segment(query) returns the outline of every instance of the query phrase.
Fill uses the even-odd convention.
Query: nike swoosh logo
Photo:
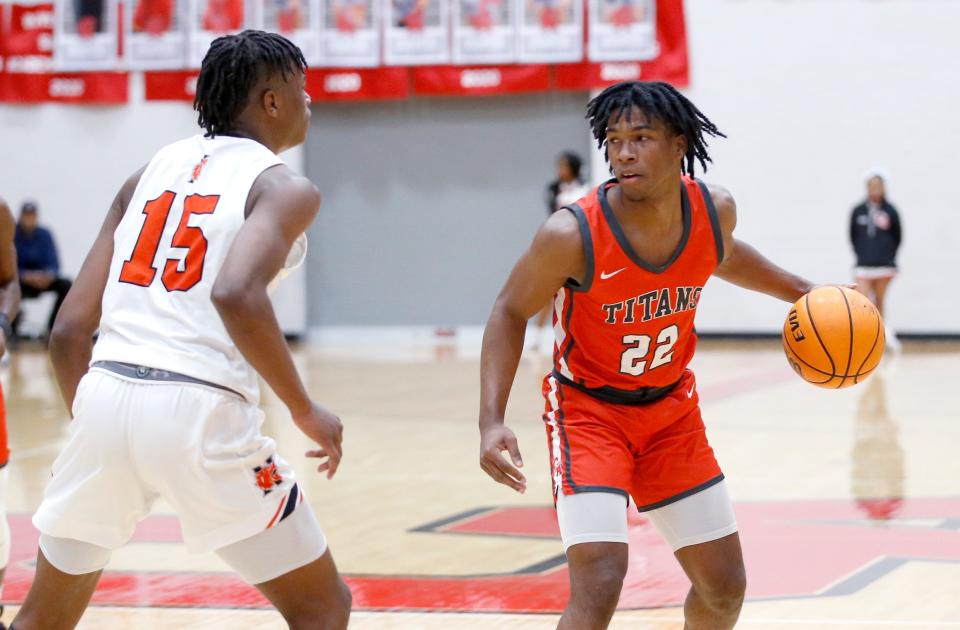
[[[690,390],[686,392],[688,398],[692,398],[693,395],[695,390],[695,385],[694,385],[692,386],[691,386]]]
[[[601,280],[605,280],[617,275],[618,274],[626,270],[626,267],[625,267],[611,273],[601,272]]]

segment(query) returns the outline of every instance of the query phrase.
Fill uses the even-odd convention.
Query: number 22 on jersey
[[[188,225],[191,215],[213,214],[219,201],[219,195],[194,195],[184,197],[182,216],[178,227],[171,240],[171,247],[186,249],[181,272],[179,259],[169,258],[164,263],[162,282],[167,291],[187,291],[194,287],[202,278],[204,261],[207,249],[207,241],[200,227]],[[153,282],[157,271],[154,263],[163,233],[176,197],[176,192],[166,191],[158,197],[146,203],[142,212],[146,217],[132,253],[122,266],[119,281],[148,288]]]

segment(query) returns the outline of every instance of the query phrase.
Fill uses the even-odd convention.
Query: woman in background
[[[859,290],[875,304],[881,314],[885,316],[885,295],[891,281],[897,274],[896,257],[902,238],[901,223],[897,209],[887,201],[885,193],[885,175],[879,171],[873,171],[867,177],[867,199],[852,210],[850,226],[850,238],[856,257],[855,275]],[[899,344],[891,327],[886,325],[887,347],[895,351],[899,349]]]

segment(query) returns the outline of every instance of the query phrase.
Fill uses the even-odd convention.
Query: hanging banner
[[[380,48],[381,42],[379,12],[381,4],[378,0],[321,0],[320,49],[320,65],[338,67],[374,67],[380,64]]]
[[[124,104],[128,98],[128,78],[126,73],[114,72],[101,72],[77,74],[63,73],[53,73],[54,7],[52,3],[36,4],[10,4],[5,6],[4,25],[5,73],[0,74],[0,95],[6,102],[25,103],[54,102],[96,104]]]
[[[518,46],[518,58],[520,62],[535,63],[556,63],[581,61],[583,57],[583,3],[579,0],[514,0],[519,19]]]
[[[198,73],[197,71],[175,71],[171,72],[144,72],[144,98],[148,101],[183,101],[192,103],[195,98]]]
[[[516,60],[516,43],[515,4],[510,0],[452,0],[453,16],[452,59],[455,64],[495,64],[510,63]]]
[[[654,0],[588,0],[589,13],[588,26],[588,58],[592,61],[639,61],[653,59],[659,54],[656,36],[655,5]]]
[[[414,92],[419,95],[442,96],[473,96],[546,91],[550,89],[550,75],[548,66],[540,65],[513,65],[498,67],[494,66],[466,68],[442,66],[417,68],[413,70]]]
[[[665,81],[677,87],[686,87],[689,83],[689,68],[683,4],[674,0],[658,0],[656,4],[656,34],[658,54],[655,58],[645,61],[632,61],[568,64],[558,65],[554,67],[555,87],[562,90],[588,90],[601,89],[618,82],[634,80]]]
[[[124,15],[124,48],[127,67],[136,70],[169,69],[183,68],[186,64],[187,20],[187,0],[126,0]]]
[[[63,71],[115,70],[119,67],[119,33],[118,4],[112,0],[61,0],[55,3],[54,18],[54,68]]]
[[[188,0],[188,67],[199,68],[206,53],[213,40],[223,35],[236,33],[244,29],[248,19],[243,0]]]
[[[386,65],[421,65],[443,63],[449,62],[449,17],[448,12],[450,0],[383,0],[385,8],[385,29],[384,56]]]
[[[389,100],[405,99],[410,95],[408,69],[401,67],[386,67],[375,69],[368,68],[310,69],[307,75],[307,91],[314,102],[338,101]]]
[[[319,31],[320,27],[320,0],[259,0],[253,5],[256,12],[251,21],[251,27],[281,34],[298,46],[303,53],[309,65],[314,65],[320,61]]]

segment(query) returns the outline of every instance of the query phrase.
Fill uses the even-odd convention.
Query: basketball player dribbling
[[[587,112],[595,139],[605,151],[614,178],[546,221],[514,268],[494,306],[483,337],[480,420],[482,469],[493,479],[523,493],[527,487],[516,437],[504,423],[505,408],[519,360],[527,320],[553,297],[555,331],[554,370],[544,379],[545,421],[558,520],[569,567],[571,595],[558,627],[571,630],[606,629],[616,607],[628,564],[627,497],[662,533],[692,584],[685,603],[686,629],[726,629],[734,626],[742,605],[746,582],[737,525],[723,475],[705,435],[694,376],[687,367],[696,346],[694,319],[702,288],[711,275],[792,303],[813,287],[810,282],[782,270],[732,234],[737,221],[735,201],[726,190],[693,179],[694,164],[710,162],[705,136],[724,135],[686,98],[666,83],[628,82],[609,87],[589,103]]]
[[[8,205],[0,197],[0,359],[6,354],[8,341],[12,335],[12,322],[15,318],[19,308],[20,296],[14,240],[16,224]],[[11,538],[6,516],[7,465],[9,461],[9,454],[5,405],[2,386],[0,386],[0,593],[2,593],[3,577],[9,560]],[[0,615],[4,609],[0,605]],[[0,622],[0,630],[4,626]]]
[[[320,209],[318,189],[279,160],[277,153],[302,143],[308,130],[310,100],[304,90],[306,60],[298,48],[279,35],[247,31],[213,41],[199,73],[195,106],[205,133],[167,146],[122,186],[58,318],[51,339],[51,356],[59,387],[74,416],[67,445],[53,465],[53,476],[33,521],[41,533],[35,581],[13,625],[17,630],[75,627],[113,550],[127,542],[156,499],[163,498],[179,515],[185,543],[190,551],[213,550],[275,605],[291,628],[346,628],[351,604],[350,592],[339,576],[323,534],[288,465],[277,454],[274,441],[260,433],[258,372],[286,406],[298,428],[321,447],[306,454],[321,459],[318,469],[332,478],[341,460],[342,423],[336,416],[311,401],[295,368],[268,297],[268,286],[303,246],[297,243]],[[100,335],[94,347],[90,341],[99,323]]]

